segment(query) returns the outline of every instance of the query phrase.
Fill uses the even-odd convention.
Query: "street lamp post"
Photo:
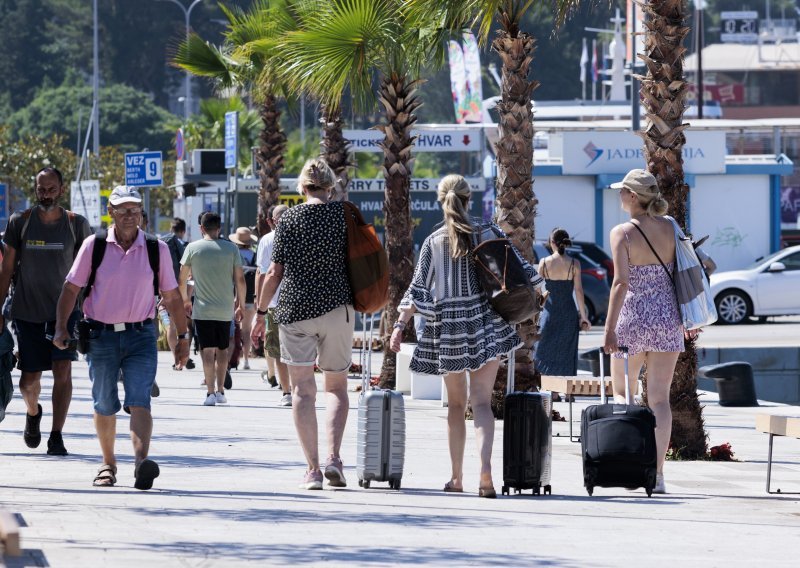
[[[187,42],[190,34],[190,19],[192,10],[202,0],[195,0],[187,7],[177,0],[157,0],[163,2],[171,2],[180,7],[184,14],[185,18],[185,35]],[[184,119],[188,122],[191,110],[191,105],[192,101],[191,94],[191,73],[186,70],[185,86]]]

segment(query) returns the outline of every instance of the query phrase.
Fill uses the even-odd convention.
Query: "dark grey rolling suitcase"
[[[543,487],[545,495],[551,493],[552,419],[552,401],[550,392],[514,392],[514,354],[512,350],[508,363],[507,390],[504,407],[503,478],[502,495],[508,495],[512,489],[519,493],[523,490],[531,489],[534,495],[539,495]]]
[[[384,389],[375,389],[370,386],[371,363],[372,325],[370,323],[370,333],[369,344],[366,340],[366,317],[362,315],[362,323],[364,327],[364,339],[361,352],[362,378],[362,389],[358,404],[357,459],[357,474],[359,487],[369,488],[372,481],[388,482],[391,489],[400,489],[403,472],[405,448],[405,415],[403,395],[395,391]]]
[[[583,464],[584,484],[588,494],[592,495],[595,487],[622,487],[631,489],[642,487],[646,490],[647,496],[651,496],[656,483],[657,455],[655,439],[655,417],[649,408],[632,404],[629,385],[627,348],[620,347],[624,354],[626,404],[606,403],[604,366],[601,359],[601,404],[589,406],[583,411],[581,426],[581,444]]]

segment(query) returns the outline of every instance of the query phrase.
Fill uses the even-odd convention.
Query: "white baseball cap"
[[[126,203],[136,203],[141,204],[142,200],[141,195],[135,187],[125,186],[116,186],[109,197],[109,201],[112,206],[115,206]]]

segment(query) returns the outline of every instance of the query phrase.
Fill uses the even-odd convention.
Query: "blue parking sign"
[[[125,185],[137,187],[158,186],[163,186],[162,156],[162,151],[155,152],[125,153]]]
[[[225,167],[231,169],[237,167],[238,147],[238,111],[225,112],[225,126],[224,130],[225,150]]]

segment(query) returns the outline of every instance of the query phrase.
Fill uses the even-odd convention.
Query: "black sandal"
[[[152,488],[154,479],[159,476],[160,472],[158,464],[154,461],[149,459],[146,459],[139,463],[135,470],[135,481],[134,488],[141,490],[148,490]]]
[[[117,467],[107,464],[103,464],[99,469],[93,482],[93,486],[98,487],[113,487],[116,483],[116,477]]]

